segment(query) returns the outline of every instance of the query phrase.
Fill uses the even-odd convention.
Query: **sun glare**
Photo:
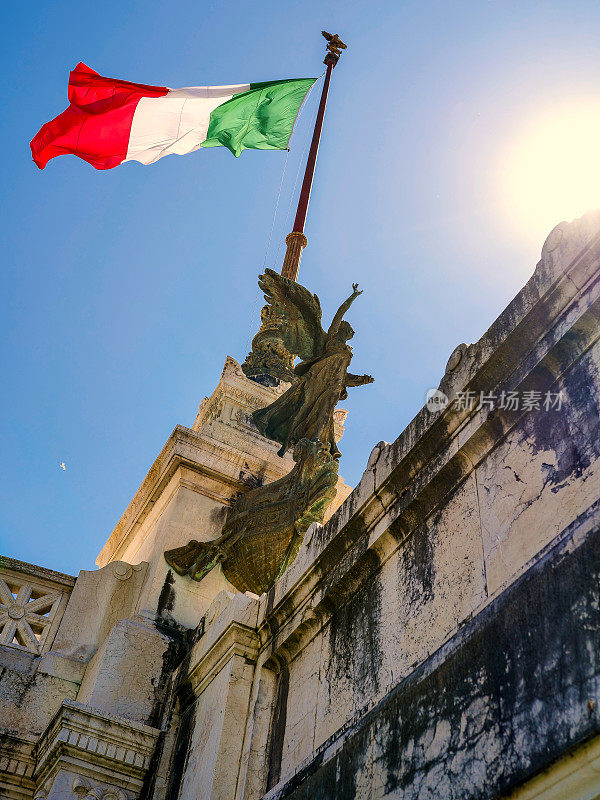
[[[573,219],[592,209],[600,207],[600,101],[595,100],[558,107],[536,118],[522,128],[514,144],[505,154],[501,168],[509,214],[520,227],[529,229],[534,235],[546,234],[560,221]]]

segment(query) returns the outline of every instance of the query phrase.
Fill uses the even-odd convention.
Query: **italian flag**
[[[293,79],[225,86],[206,86],[175,89],[139,84],[104,77],[80,62],[70,74],[68,90],[69,107],[51,122],[45,124],[31,141],[32,157],[41,170],[52,157],[73,153],[99,169],[110,169],[128,161],[150,164],[169,154],[187,154],[200,148],[226,146],[237,158],[244,149],[287,149],[299,109],[316,78]]]

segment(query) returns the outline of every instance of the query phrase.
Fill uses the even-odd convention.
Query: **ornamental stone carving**
[[[130,800],[130,795],[122,789],[113,787],[93,786],[91,781],[84,777],[78,776],[73,780],[72,789],[74,795],[82,800]]]
[[[11,646],[37,654],[41,652],[48,631],[54,620],[54,616],[63,596],[61,592],[35,585],[26,579],[10,578],[0,578],[0,644]]]

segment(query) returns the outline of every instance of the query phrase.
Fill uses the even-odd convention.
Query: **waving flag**
[[[316,79],[293,79],[225,86],[209,86],[174,89],[133,83],[101,76],[82,62],[70,73],[68,92],[69,106],[63,113],[42,127],[31,142],[33,160],[42,170],[51,158],[64,154],[75,154],[99,169],[110,169],[132,159],[148,165],[169,154],[186,154],[203,147],[225,146],[237,157],[245,149],[286,149],[301,105]]]

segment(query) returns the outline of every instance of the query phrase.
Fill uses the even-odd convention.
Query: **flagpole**
[[[281,272],[282,276],[286,277],[294,281],[298,278],[300,262],[302,251],[307,244],[307,239],[304,233],[304,229],[315,169],[327,101],[332,72],[339,59],[342,49],[346,49],[346,45],[340,40],[337,34],[331,35],[323,30],[322,35],[327,39],[327,53],[324,60],[327,68],[314,128],[311,144],[308,156],[295,219],[292,231],[286,236],[286,243],[287,247]]]
[[[297,211],[292,231],[286,237],[287,248],[282,267],[281,275],[294,281],[298,278],[300,262],[302,251],[307,244],[304,229],[313,180],[332,72],[339,59],[342,50],[347,48],[337,34],[333,35],[323,31],[323,35],[327,41],[327,51],[324,61],[327,68],[298,203]],[[252,349],[241,366],[244,373],[247,377],[265,386],[277,386],[282,381],[292,381],[296,378],[293,371],[294,357],[286,348],[282,328],[282,319],[276,308],[266,304],[261,311],[261,328],[252,340]]]

